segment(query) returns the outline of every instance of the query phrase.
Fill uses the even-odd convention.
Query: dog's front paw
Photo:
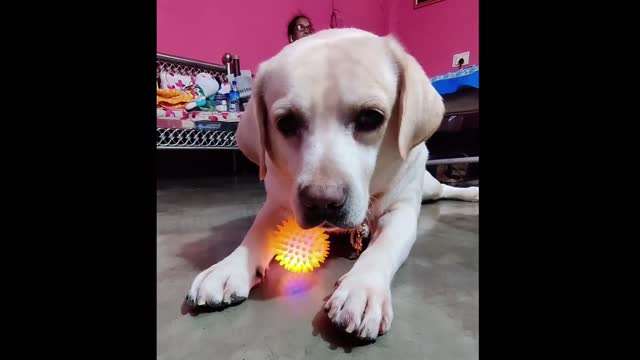
[[[338,286],[325,304],[324,309],[334,324],[349,333],[354,333],[358,338],[373,340],[379,335],[385,334],[390,328],[393,317],[390,289],[388,282],[369,273],[363,276],[346,274],[338,282]]]
[[[479,202],[479,187],[470,187],[469,194],[470,201],[475,202]]]
[[[241,251],[235,251],[226,258],[201,273],[194,279],[189,292],[186,298],[187,304],[193,307],[198,306],[208,306],[214,308],[219,308],[243,302],[248,296],[250,289],[259,282],[255,267],[248,266],[247,256]]]

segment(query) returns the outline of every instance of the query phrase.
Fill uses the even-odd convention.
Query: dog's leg
[[[332,322],[350,333],[355,333],[358,337],[366,339],[373,339],[389,330],[393,317],[390,287],[391,282],[397,270],[406,259],[415,240],[417,228],[417,220],[420,209],[419,198],[410,201],[399,203],[379,218],[375,232],[367,249],[363,252],[350,271],[338,280],[337,287],[325,304],[324,308]]]
[[[432,200],[449,199],[466,201],[475,202],[479,201],[479,188],[474,186],[465,188],[453,187],[448,185],[442,184],[427,171],[425,170],[423,178],[423,194],[422,199],[423,201]]]
[[[221,307],[242,302],[247,298],[251,288],[260,283],[274,254],[269,248],[265,237],[268,231],[278,222],[281,212],[268,200],[257,215],[255,220],[239,247],[224,259],[199,274],[193,282],[187,297],[187,303],[193,306],[207,305],[211,307]]]

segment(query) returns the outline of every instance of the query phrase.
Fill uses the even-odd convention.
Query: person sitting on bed
[[[288,34],[289,44],[299,39],[309,35],[313,33],[314,29],[312,24],[308,17],[304,15],[298,15],[291,20],[288,25]]]

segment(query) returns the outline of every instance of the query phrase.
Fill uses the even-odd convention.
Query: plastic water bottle
[[[229,112],[240,112],[240,94],[238,90],[237,89],[237,83],[234,79],[234,81],[232,81],[232,90],[229,92],[228,97],[228,104]]]

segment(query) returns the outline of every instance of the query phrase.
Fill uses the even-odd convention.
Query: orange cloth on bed
[[[157,106],[164,108],[171,109],[181,109],[185,108],[186,104],[195,101],[195,99],[190,93],[183,91],[175,89],[157,89]]]

